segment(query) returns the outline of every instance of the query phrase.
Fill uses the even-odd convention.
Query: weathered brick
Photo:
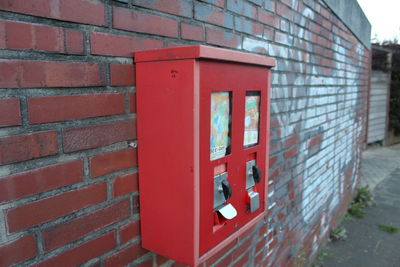
[[[226,254],[237,245],[237,239],[235,239],[233,240],[218,252],[213,256],[209,258],[206,262],[206,266],[208,266],[214,263],[219,259]]]
[[[206,28],[206,39],[207,43],[209,43],[228,47],[239,48],[241,47],[241,37],[237,35],[230,32],[227,32],[214,29],[210,28]]]
[[[63,138],[63,146],[64,152],[71,152],[104,146],[123,141],[135,139],[136,137],[136,122],[133,120],[128,120],[124,121],[119,121],[100,125],[81,127],[83,128],[75,128],[63,130],[62,136]]]
[[[129,200],[125,199],[106,207],[85,215],[63,224],[58,225],[49,229],[45,230],[42,234],[44,242],[44,246],[45,250],[51,250],[69,243],[82,237],[92,232],[112,224],[125,218],[130,215]]]
[[[5,24],[6,34],[6,38],[7,48],[16,49],[29,49],[33,48],[34,44],[33,43],[33,37],[32,28],[30,24],[26,23],[10,22],[6,22]]]
[[[192,14],[192,2],[189,0],[171,0],[167,1],[163,0],[157,0],[153,1],[137,1],[133,2],[133,4],[139,6],[148,8],[168,13],[191,18]]]
[[[79,182],[83,179],[83,163],[81,160],[77,160],[44,167],[16,174],[6,177],[0,179],[0,202],[14,200],[23,197],[51,190],[63,186]]]
[[[28,101],[28,105],[29,123],[38,123],[51,122],[75,119],[104,116],[119,114],[124,113],[124,94],[120,93],[112,93],[108,94],[92,94],[80,95],[58,96],[52,96],[29,98]]]
[[[51,61],[45,62],[46,86],[53,87],[89,86],[104,85],[104,74],[101,69],[101,65],[94,63],[72,62],[58,62]]]
[[[137,173],[133,173],[131,174],[126,174],[122,176],[118,177],[114,179],[112,187],[113,187],[113,196],[116,197],[133,192],[137,191],[138,189]]]
[[[106,183],[99,183],[97,184],[91,185],[71,191],[29,203],[23,205],[6,211],[6,216],[9,232],[14,232],[22,230],[45,222],[67,214],[101,202],[107,200]]]
[[[202,21],[231,29],[233,29],[233,17],[231,14],[223,12],[210,6],[198,3],[195,3],[195,14],[194,12],[195,19]]]
[[[133,167],[137,165],[137,158],[136,149],[129,148],[122,150],[114,151],[92,157],[89,160],[90,168],[90,172],[92,177],[96,177],[110,173],[116,171]]]
[[[130,31],[135,31],[172,37],[178,37],[178,26],[177,22],[171,19],[151,14],[144,13],[134,10],[127,9],[123,8],[115,7],[113,9],[113,25],[115,28],[122,29]]]
[[[21,262],[34,257],[37,253],[36,243],[35,239],[33,235],[28,235],[0,246],[0,266],[10,266]]]
[[[0,99],[0,127],[19,125],[23,124],[22,123],[21,118],[20,106],[20,102],[19,98],[8,98],[4,99]]]
[[[252,5],[242,0],[238,1],[238,0],[234,1],[227,1],[227,8],[228,10],[238,14],[241,15],[251,18],[256,18],[257,12],[257,8]]]
[[[289,150],[285,152],[284,157],[285,155],[285,159],[289,159],[296,155],[298,147],[297,149],[297,146],[295,146]]]
[[[130,86],[135,85],[135,66],[132,64],[110,64],[110,69],[111,85],[116,86]]]
[[[83,33],[79,31],[73,30],[65,30],[65,50],[67,53],[71,53],[82,54],[84,51],[84,40]]]
[[[140,234],[140,221],[136,220],[138,221],[132,221],[127,224],[120,227],[120,239],[121,243],[125,243],[139,236]]]
[[[48,51],[59,52],[64,51],[64,34],[62,28],[52,27],[44,25],[37,25],[33,27],[34,37],[34,48],[38,50],[44,50]]]
[[[258,10],[258,19],[260,22],[272,27],[279,27],[279,20],[276,16],[275,14],[268,12],[260,8]]]
[[[0,165],[23,161],[36,158],[52,155],[56,154],[58,152],[57,135],[55,131],[45,131],[41,132],[37,132],[33,133],[14,136],[11,136],[0,138]]]
[[[136,112],[136,93],[130,93],[129,96],[129,102],[130,112],[132,113]]]
[[[96,63],[76,62],[39,61],[21,60],[4,60],[0,60],[0,87],[8,87],[12,88],[25,87],[59,87],[82,86],[95,86],[104,84],[104,74],[101,69],[101,65]]]
[[[110,232],[94,239],[88,241],[82,244],[46,260],[37,264],[38,267],[51,267],[56,266],[60,267],[75,266],[79,265],[95,257],[99,256],[108,251],[116,247],[115,232]]]
[[[159,40],[145,38],[141,38],[130,36],[105,33],[98,32],[94,32],[90,34],[91,38],[91,53],[93,54],[108,55],[128,57],[132,57],[134,52],[139,50],[152,49],[162,48],[163,42]]]
[[[184,39],[195,40],[199,41],[203,40],[203,28],[202,26],[185,23],[181,23],[181,37]]]
[[[141,246],[140,241],[136,243],[131,245],[113,254],[104,260],[104,265],[106,266],[115,267],[124,266],[136,259],[146,254],[148,251],[143,249]]]
[[[0,0],[0,9],[7,10],[20,13],[52,18],[69,21],[77,22],[100,25],[105,25],[105,11],[103,3],[89,0]]]
[[[147,259],[149,260],[146,260],[137,264],[135,264],[135,267],[153,267],[153,260],[151,259]]]
[[[5,22],[2,20],[0,20],[0,48],[6,48],[6,35]]]

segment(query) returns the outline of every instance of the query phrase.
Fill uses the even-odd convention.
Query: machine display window
[[[231,99],[232,95],[231,92],[225,91],[221,91],[219,92],[212,92],[211,96],[210,137],[210,160],[215,160],[223,157],[230,154],[231,142]]]
[[[259,130],[260,108],[260,91],[247,91],[245,99],[245,107],[244,130],[244,146],[245,148],[253,146],[258,144],[259,138]]]

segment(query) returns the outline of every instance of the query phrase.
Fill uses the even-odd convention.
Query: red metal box
[[[142,246],[147,249],[180,262],[195,266],[203,262],[216,253],[232,240],[251,227],[265,215],[267,203],[267,186],[269,139],[269,104],[270,70],[275,64],[275,60],[268,57],[206,46],[191,46],[185,47],[135,52],[137,91],[137,116],[140,206]]]

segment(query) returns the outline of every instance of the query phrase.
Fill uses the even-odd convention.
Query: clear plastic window
[[[220,92],[212,92],[211,95],[210,136],[210,159],[213,160],[218,159],[230,154],[230,150],[231,114],[231,92],[222,91]]]
[[[245,107],[244,130],[244,147],[249,147],[258,144],[259,136],[259,123],[260,95],[260,91],[247,91],[245,99]]]

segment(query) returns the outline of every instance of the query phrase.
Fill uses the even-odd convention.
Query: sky
[[[395,37],[400,43],[400,0],[358,0],[358,2],[368,19],[372,26],[371,32],[371,36],[372,42],[376,41],[381,42],[387,40],[393,40]]]

